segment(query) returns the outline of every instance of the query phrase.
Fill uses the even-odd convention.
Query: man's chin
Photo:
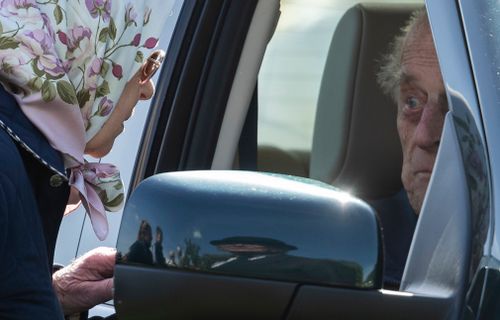
[[[410,204],[413,210],[417,216],[421,213],[420,212],[422,205],[423,199],[418,197],[414,197],[410,196],[409,199]]]
[[[425,197],[427,187],[427,183],[424,184],[419,186],[408,192],[408,198],[411,206],[416,214],[419,215],[420,211],[422,207],[423,201]]]

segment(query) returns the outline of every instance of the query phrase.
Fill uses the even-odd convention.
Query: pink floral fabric
[[[78,190],[90,216],[97,235],[102,240],[107,234],[107,223],[104,211],[115,211],[121,209],[124,197],[123,186],[117,168],[111,165],[92,164],[86,163],[83,156],[85,145],[102,127],[112,112],[129,78],[138,70],[148,52],[157,45],[160,31],[172,8],[173,0],[0,0],[0,83],[13,94],[26,115],[44,134],[52,145],[64,155],[66,168],[71,169],[70,184]]]

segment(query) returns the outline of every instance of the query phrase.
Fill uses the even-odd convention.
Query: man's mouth
[[[414,175],[431,175],[432,171],[433,170],[417,170],[419,171],[415,171]]]
[[[427,185],[429,183],[432,172],[433,171],[425,170],[419,170],[414,173],[413,179],[414,183],[419,184],[423,184]]]
[[[419,170],[414,173],[414,175],[416,178],[429,179],[432,173],[432,171],[428,170]]]

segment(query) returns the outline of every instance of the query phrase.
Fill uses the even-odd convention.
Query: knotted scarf
[[[43,133],[54,148],[62,153],[69,176],[69,184],[78,190],[80,198],[88,213],[97,237],[102,240],[107,236],[108,226],[105,211],[116,211],[122,208],[124,200],[123,184],[118,169],[111,164],[89,163],[84,159],[85,145],[102,127],[112,112],[127,82],[139,68],[151,49],[157,45],[159,34],[171,12],[174,0],[0,0],[0,83],[15,97],[23,111],[33,124]]]

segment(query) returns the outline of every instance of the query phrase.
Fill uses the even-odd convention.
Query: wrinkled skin
[[[53,286],[65,315],[77,313],[87,310],[96,305],[112,299],[113,293],[113,275],[116,256],[116,250],[112,248],[101,247],[91,250],[79,258],[69,265],[59,270],[53,274]]]
[[[429,25],[425,22],[408,33],[403,49],[402,62],[402,71],[403,75],[398,94],[398,105],[397,126],[403,152],[402,181],[411,205],[415,212],[419,214],[433,168],[442,133],[444,118],[448,108],[447,99]]]

